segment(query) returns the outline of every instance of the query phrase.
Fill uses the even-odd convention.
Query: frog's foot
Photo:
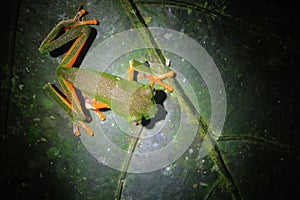
[[[73,19],[75,22],[83,22],[85,24],[90,24],[95,25],[100,22],[97,21],[95,20],[88,20],[84,21],[83,19],[83,15],[84,16],[89,13],[85,10],[81,8],[76,14]]]
[[[173,88],[163,83],[162,80],[169,78],[173,76],[174,76],[174,72],[172,71],[168,71],[170,72],[161,75],[157,75],[151,74],[153,75],[147,74],[140,74],[139,73],[138,78],[145,78],[149,79],[150,85],[152,88],[155,82],[156,83],[163,87],[165,89],[169,92],[173,91]]]
[[[74,17],[74,21],[81,21],[82,17],[87,14],[87,11],[85,10],[81,7],[78,11]]]
[[[69,31],[71,29],[78,26],[85,25],[97,25],[100,23],[96,20],[83,20],[83,16],[87,14],[87,11],[83,10],[85,9],[80,9],[82,10],[79,10],[73,19],[74,23],[71,25],[65,26],[64,29],[65,31]]]
[[[108,108],[110,107],[106,104],[101,102],[98,102],[96,99],[92,98],[89,97],[85,95],[85,107],[90,110],[94,110],[98,116],[101,121],[103,121],[107,118],[102,114],[103,113],[99,110],[104,108]]]
[[[85,122],[77,121],[75,122],[73,122],[73,132],[75,136],[80,136],[79,127],[79,126],[83,127],[88,134],[88,135],[93,136],[94,134],[92,130],[87,126]]]

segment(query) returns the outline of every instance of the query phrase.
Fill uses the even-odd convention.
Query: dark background
[[[223,132],[214,151],[218,157],[209,156],[201,161],[194,159],[186,160],[187,153],[177,162],[171,175],[166,175],[164,169],[146,174],[128,174],[126,178],[126,187],[121,190],[120,196],[127,199],[279,199],[300,198],[299,189],[299,129],[297,125],[298,96],[299,80],[298,76],[299,60],[299,17],[296,4],[286,1],[191,1],[133,1],[143,17],[151,17],[149,26],[158,26],[182,31],[200,43],[213,58],[221,73],[225,85],[227,97],[227,116]],[[3,199],[113,199],[118,193],[118,182],[121,173],[102,165],[85,149],[80,140],[72,135],[70,122],[64,112],[53,103],[41,88],[46,82],[55,80],[54,68],[57,64],[54,58],[41,56],[37,50],[40,43],[52,27],[66,16],[72,17],[82,1],[15,1],[4,6],[1,12],[1,111],[1,179]],[[99,43],[110,35],[133,27],[124,10],[118,1],[86,1],[83,6],[91,13],[86,18],[98,19],[102,25],[96,28],[100,36],[94,43]],[[192,147],[197,147],[198,137]]]

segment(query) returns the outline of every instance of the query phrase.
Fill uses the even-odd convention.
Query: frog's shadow
[[[141,125],[148,129],[152,129],[155,125],[156,122],[163,120],[166,118],[167,112],[164,107],[163,103],[166,99],[167,95],[166,94],[163,90],[156,90],[154,98],[155,103],[156,101],[156,105],[158,109],[158,110],[156,114],[153,118],[147,120],[143,118],[142,121]]]

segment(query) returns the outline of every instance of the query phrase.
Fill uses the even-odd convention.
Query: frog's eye
[[[155,89],[146,85],[144,87],[145,89],[143,91],[143,95],[144,95],[148,97],[154,96],[155,93],[153,89]]]
[[[143,64],[148,67],[150,67],[150,63],[147,61],[146,60]]]

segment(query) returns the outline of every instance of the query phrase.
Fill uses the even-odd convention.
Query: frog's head
[[[156,114],[158,110],[158,109],[154,100],[154,92],[151,87],[147,85],[143,85],[143,86],[139,88],[133,93],[132,98],[133,100],[131,101],[129,118],[128,121],[133,123],[140,124],[143,118],[147,120],[153,118]]]

